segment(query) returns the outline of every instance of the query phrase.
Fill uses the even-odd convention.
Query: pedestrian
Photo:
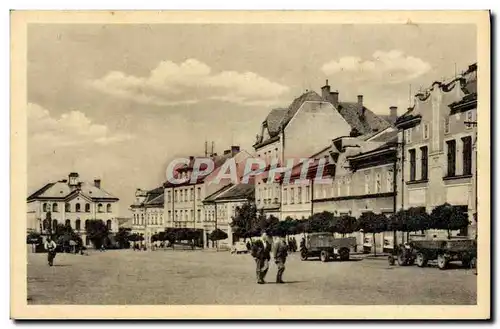
[[[56,252],[57,244],[52,240],[51,236],[48,236],[45,242],[44,246],[48,253],[47,260],[48,258],[48,264],[49,266],[53,266],[53,262],[56,256]]]
[[[255,241],[252,251],[252,255],[256,262],[256,268],[257,284],[264,284],[265,282],[264,280],[269,268],[270,255],[272,246],[266,233],[262,233],[262,239]]]
[[[277,266],[276,284],[277,283],[284,283],[282,277],[285,270],[285,265],[289,247],[287,245],[284,235],[280,235],[282,236],[278,236],[278,238],[274,245],[274,254],[273,254],[275,262]],[[291,242],[290,239],[289,242]]]

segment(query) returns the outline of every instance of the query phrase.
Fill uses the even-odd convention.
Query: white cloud
[[[388,83],[398,83],[414,79],[430,71],[432,65],[419,58],[404,54],[401,50],[392,50],[387,52],[381,51],[377,51],[372,55],[373,59],[369,60],[362,60],[361,58],[348,56],[325,63],[321,68],[324,73],[328,75],[339,74],[346,74],[354,80],[371,81],[384,81]]]
[[[197,103],[202,100],[209,99],[248,105],[257,105],[274,103],[281,96],[287,92],[289,88],[267,79],[252,72],[223,71],[215,74],[209,66],[195,59],[189,59],[179,64],[169,61],[162,61],[151,71],[147,77],[138,77],[115,71],[109,73],[100,79],[89,81],[89,85],[98,91],[121,98],[132,100],[139,103],[165,106]]]
[[[83,144],[97,144],[106,145],[131,139],[133,137],[128,134],[112,134],[109,130],[107,126],[94,123],[83,113],[79,111],[72,111],[63,114],[58,118],[52,117],[49,111],[38,104],[32,103],[28,103],[27,107],[28,119],[28,130],[30,143],[34,146],[62,147]]]

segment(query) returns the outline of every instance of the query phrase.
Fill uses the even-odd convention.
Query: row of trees
[[[336,216],[332,213],[327,211],[315,214],[306,219],[295,219],[288,217],[283,221],[273,216],[267,217],[257,210],[254,204],[247,203],[237,209],[237,216],[233,218],[231,225],[237,238],[247,238],[260,235],[264,231],[274,235],[291,235],[304,233],[323,232],[339,233],[343,235],[359,231],[373,234],[390,231],[411,232],[425,231],[430,229],[447,230],[449,235],[451,230],[457,230],[466,227],[469,223],[467,214],[456,207],[446,203],[433,209],[431,213],[427,213],[424,207],[415,207],[400,211],[390,216],[368,212],[363,213],[359,218],[348,216]]]

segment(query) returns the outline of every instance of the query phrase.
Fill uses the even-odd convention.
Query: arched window
[[[55,230],[56,230],[58,223],[58,222],[55,218],[52,223],[52,229]]]
[[[65,227],[66,226],[71,228],[71,223],[70,219],[66,219],[65,223]]]
[[[141,223],[139,224],[143,225],[144,223],[144,214],[141,214]]]
[[[81,212],[81,207],[80,203],[76,203],[75,206],[75,211],[77,212]]]
[[[58,212],[58,204],[57,203],[53,203],[52,210],[54,212]]]
[[[87,229],[89,225],[89,220],[85,220],[85,229]]]
[[[98,205],[98,211],[99,213],[103,212],[103,206],[100,202]]]
[[[87,203],[85,205],[85,212],[90,212],[90,205],[91,204]]]
[[[77,231],[81,230],[81,220],[79,219],[77,219],[75,223],[75,228]]]
[[[47,207],[48,207],[47,203],[43,203],[43,212],[47,212],[48,211]]]
[[[49,221],[47,220],[43,220],[43,230],[45,230],[49,229]]]
[[[111,230],[111,220],[107,220],[106,225],[108,230]]]
[[[69,203],[65,203],[65,212],[71,212],[71,205]]]
[[[106,210],[108,213],[112,211],[111,204],[107,204],[107,210]]]

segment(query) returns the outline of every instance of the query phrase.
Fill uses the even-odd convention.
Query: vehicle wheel
[[[339,251],[339,256],[341,261],[348,261],[350,257],[349,250],[348,250],[344,248]]]
[[[428,260],[425,254],[420,252],[416,254],[416,262],[418,267],[425,267],[427,264]]]
[[[389,255],[391,256],[388,256],[388,262],[390,266],[391,264],[391,266],[395,264],[395,259],[393,255]]]
[[[408,261],[406,257],[407,256],[403,254],[405,253],[399,253],[397,256],[397,262],[399,266],[405,266],[407,265],[407,261]]]
[[[308,259],[308,257],[307,252],[303,250],[300,255],[302,261],[304,261]]]
[[[320,256],[320,260],[323,262],[328,262],[328,261],[330,257],[329,252],[325,250],[322,250]]]
[[[445,270],[447,268],[448,264],[448,260],[444,254],[443,253],[439,253],[441,254],[438,254],[437,259],[438,268],[441,270]]]

